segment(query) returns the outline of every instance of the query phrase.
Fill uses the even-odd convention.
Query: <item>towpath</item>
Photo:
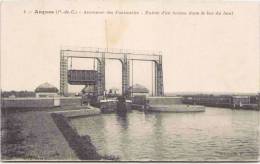
[[[16,159],[17,160],[79,160],[72,149],[71,149],[66,140],[54,122],[49,112],[43,111],[29,111],[25,112],[7,113],[9,114],[2,113],[2,148],[2,160]]]

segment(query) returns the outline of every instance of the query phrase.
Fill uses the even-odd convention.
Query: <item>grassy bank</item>
[[[49,113],[42,111],[13,112],[2,111],[2,116],[1,120],[2,125],[1,130],[1,148],[2,160],[78,160],[78,158],[72,149],[71,149],[63,135],[59,130],[53,120]]]
[[[8,116],[10,117],[6,117],[2,118],[1,139],[1,146],[2,158],[5,159],[21,158],[26,157],[28,150],[26,147],[24,142],[26,138],[21,133],[22,129],[22,123],[21,121],[16,119],[12,116]]]

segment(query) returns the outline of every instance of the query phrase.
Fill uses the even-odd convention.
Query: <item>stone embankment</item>
[[[53,113],[64,115],[63,116],[68,118],[79,117],[89,116],[101,114],[101,110],[97,108],[91,107],[90,106],[84,107],[83,106],[79,109],[73,110],[57,111]]]
[[[205,112],[205,107],[203,106],[186,105],[182,105],[178,104],[179,105],[175,104],[177,105],[151,105],[147,110],[147,111],[154,112],[171,112],[179,113],[196,112]]]
[[[52,116],[54,121],[61,132],[67,141],[69,145],[74,151],[78,158],[82,160],[101,160],[102,158],[97,152],[95,146],[92,144],[89,136],[79,136],[75,129],[73,129],[69,122],[68,118],[63,116],[62,114],[52,113],[51,116]]]
[[[52,112],[51,115],[53,119],[57,126],[60,130],[70,146],[74,151],[77,156],[80,160],[95,160],[93,161],[100,160],[117,160],[120,158],[111,155],[107,155],[103,156],[99,155],[95,147],[92,143],[90,137],[86,135],[84,136],[80,136],[75,128],[71,125],[70,120],[71,118],[80,117],[92,116],[96,115],[101,114],[101,113],[100,109],[92,107],[93,106],[82,106],[81,109],[77,110],[72,110],[60,111]]]

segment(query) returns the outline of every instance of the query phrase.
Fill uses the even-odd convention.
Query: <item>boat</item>
[[[112,113],[116,111],[117,109],[117,104],[118,100],[114,99],[103,99],[105,100],[100,100],[100,108],[103,114],[104,113]]]

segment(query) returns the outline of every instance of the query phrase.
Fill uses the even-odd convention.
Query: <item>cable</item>
[[[95,63],[95,57],[93,60],[93,68],[95,71],[95,67],[96,63],[95,65],[96,61]]]
[[[71,58],[70,69],[72,69],[72,56]]]
[[[154,77],[153,76],[153,72],[154,66],[152,61],[151,65],[152,63],[152,96],[154,96],[154,90],[153,92],[154,85],[154,81],[153,83]]]

